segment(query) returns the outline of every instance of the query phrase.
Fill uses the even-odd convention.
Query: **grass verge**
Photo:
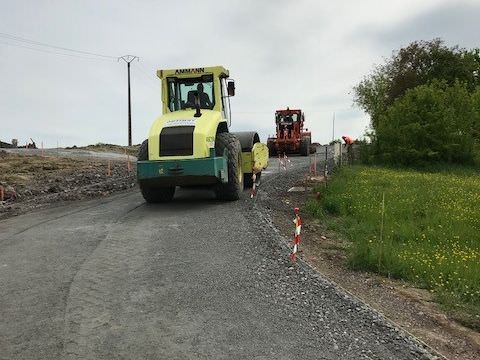
[[[322,219],[329,227],[351,241],[352,245],[349,249],[349,264],[352,268],[370,271],[410,281],[417,286],[428,289],[434,293],[438,302],[446,308],[452,316],[467,326],[480,330],[480,172],[472,168],[450,167],[446,169],[427,171],[358,166],[339,169],[326,188],[315,189],[321,192],[321,201],[311,200],[307,205],[307,210]]]

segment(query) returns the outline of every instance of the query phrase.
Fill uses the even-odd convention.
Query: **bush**
[[[423,165],[436,162],[459,163],[472,162],[475,139],[474,127],[478,124],[479,113],[475,109],[474,100],[464,85],[457,82],[453,86],[449,86],[444,82],[434,82],[429,85],[422,85],[407,91],[405,95],[395,101],[379,119],[376,132],[376,145],[375,150],[377,158],[383,162],[392,164],[413,165]]]

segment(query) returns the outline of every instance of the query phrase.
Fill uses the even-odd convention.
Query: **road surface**
[[[341,292],[301,262],[292,265],[279,233],[273,229],[261,207],[261,199],[254,204],[246,192],[240,201],[229,203],[217,202],[209,191],[180,190],[171,204],[149,205],[136,190],[93,201],[73,203],[0,221],[0,359],[410,359],[433,358],[415,341],[393,327],[372,310]],[[284,187],[285,175],[279,176],[277,167],[272,166],[268,174],[264,174],[262,186]],[[295,169],[305,171],[305,158],[293,158],[292,178]]]

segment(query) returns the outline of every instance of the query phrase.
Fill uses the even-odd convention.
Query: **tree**
[[[472,95],[472,100],[474,108],[477,114],[480,114],[480,88],[478,88]],[[480,142],[480,118],[479,120],[478,118],[473,121],[472,126],[472,131],[473,135],[477,141],[478,142]]]
[[[464,84],[468,92],[473,92],[480,84],[480,49],[466,50],[457,46],[451,47],[446,47],[441,39],[435,39],[430,41],[417,41],[393,53],[391,58],[387,60],[385,64],[377,66],[370,75],[364,78],[354,89],[354,102],[370,115],[372,128],[376,132],[379,118],[395,100],[404,95],[408,89],[412,89],[420,85],[428,84],[435,80],[445,81],[447,85],[452,85],[457,81]]]

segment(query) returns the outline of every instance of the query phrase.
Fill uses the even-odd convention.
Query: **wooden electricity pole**
[[[126,55],[124,56],[120,57],[119,56],[118,61],[122,60],[126,62],[127,63],[128,83],[128,146],[132,146],[132,138],[131,119],[131,99],[130,78],[130,63],[136,59],[138,62],[139,58],[137,56],[131,55]]]
[[[332,126],[332,142],[335,141],[335,112],[333,113]]]

